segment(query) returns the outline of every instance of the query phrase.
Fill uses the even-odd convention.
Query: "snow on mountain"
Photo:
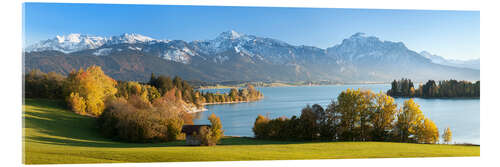
[[[190,61],[190,56],[185,52],[178,50],[167,50],[169,51],[165,51],[161,56],[163,58],[167,60],[169,60],[179,62],[186,64],[188,64]]]
[[[114,36],[106,43],[110,44],[114,44],[129,43],[127,44],[141,43],[153,41],[156,39],[138,34],[133,33],[131,34],[126,33],[119,36]]]
[[[89,49],[95,49],[100,47],[106,43],[107,39],[102,37],[96,36],[85,35],[77,34],[70,34],[66,36],[57,36],[52,39],[44,40],[27,47],[25,50],[28,52],[37,51],[53,50],[58,51],[65,53],[70,53],[82,50]]]
[[[282,41],[270,38],[260,37],[239,33],[233,30],[230,30],[219,34],[215,39],[210,40],[194,41],[190,43],[193,47],[195,51],[209,55],[217,55],[226,52],[235,52],[237,56],[248,56],[253,61],[265,61],[276,64],[280,64],[295,63],[297,56],[307,57],[306,56],[305,54],[309,54],[311,49],[320,49],[313,47],[308,48],[300,46],[294,46]],[[230,59],[226,56],[217,56],[212,58],[214,62],[218,62],[221,63]],[[313,56],[318,54],[314,53],[308,56]]]
[[[113,49],[114,48],[102,48],[100,49],[99,49],[93,53],[93,55],[98,56],[104,56],[109,54]]]
[[[29,52],[38,51],[36,52],[51,50],[59,51],[65,53],[71,53],[84,50],[91,49],[96,49],[104,45],[109,44],[119,44],[126,43],[130,44],[141,43],[156,41],[163,42],[160,40],[156,40],[149,37],[137,34],[128,34],[126,33],[119,36],[115,36],[107,38],[105,37],[87,35],[77,34],[73,33],[66,36],[60,36],[58,35],[54,38],[38,42],[25,48],[25,52]]]
[[[426,51],[423,51],[419,54],[429,59],[434,63],[439,64],[456,67],[467,68],[476,69],[480,69],[480,59],[462,60],[450,59],[446,59],[443,57],[433,54],[430,53]]]
[[[231,39],[233,40],[239,38],[243,36],[245,36],[245,34],[239,33],[233,30],[229,30],[231,31],[222,32],[217,38],[224,39]]]
[[[238,59],[242,57],[251,62],[264,62],[274,64],[292,65],[295,64],[328,64],[347,65],[352,64],[375,63],[409,63],[432,61],[433,63],[457,67],[464,67],[468,68],[479,69],[479,60],[464,61],[456,60],[448,60],[424,51],[419,53],[410,50],[401,42],[382,41],[377,37],[367,35],[363,33],[357,33],[345,39],[339,44],[329,48],[323,49],[311,46],[295,46],[276,39],[255,36],[237,32],[233,30],[229,30],[221,33],[213,39],[209,40],[199,40],[190,42],[186,42],[181,40],[159,40],[139,34],[131,33],[125,33],[118,36],[104,37],[76,34],[70,34],[66,36],[60,36],[33,44],[25,49],[26,52],[41,51],[47,51],[51,50],[69,53],[92,49],[92,55],[99,56],[105,56],[115,52],[130,51],[134,53],[142,53],[160,57],[164,59],[182,63],[189,64],[193,61],[202,61],[209,60],[218,63],[223,63],[233,59]]]
[[[138,34],[124,34],[112,37],[103,37],[74,34],[60,36],[40,42],[26,48],[27,68],[42,68],[46,70],[59,69],[65,72],[72,68],[78,69],[85,65],[85,61],[91,60],[100,65],[109,67],[113,70],[118,69],[114,74],[129,79],[145,79],[153,72],[162,72],[171,75],[183,75],[198,78],[202,77],[213,80],[289,80],[293,81],[316,80],[349,81],[386,81],[398,78],[411,76],[418,80],[455,78],[460,79],[475,80],[479,79],[479,70],[450,67],[449,63],[460,64],[456,61],[450,60],[444,65],[438,63],[439,57],[428,53],[418,53],[409,49],[401,42],[383,41],[376,37],[367,35],[363,33],[357,33],[343,40],[340,44],[324,49],[312,46],[294,45],[275,39],[245,34],[232,30],[221,33],[211,40],[199,40],[188,42],[181,40],[158,40]],[[63,54],[53,51],[60,51],[68,54]],[[131,66],[126,64],[135,64],[139,66]],[[131,68],[128,70],[120,70],[123,68]],[[58,62],[48,64],[45,62]],[[477,60],[477,68],[480,60]],[[30,51],[40,51],[31,53]],[[117,61],[112,63],[107,61]]]

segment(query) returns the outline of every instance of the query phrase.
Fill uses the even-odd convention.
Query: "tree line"
[[[183,138],[181,131],[184,124],[192,124],[192,116],[186,112],[186,107],[195,105],[198,98],[190,85],[179,77],[175,77],[171,82],[164,82],[153,75],[149,83],[142,83],[131,81],[116,81],[105,74],[99,66],[91,66],[86,69],[74,70],[65,77],[59,74],[51,72],[45,73],[38,70],[32,70],[24,76],[25,97],[30,98],[39,98],[62,99],[66,100],[68,107],[74,112],[80,114],[98,118],[100,130],[103,134],[113,139],[131,142],[145,142],[170,141]],[[201,134],[221,136],[222,126],[211,125],[221,129],[208,129],[208,131]],[[220,119],[214,115],[210,121],[220,124]],[[161,76],[157,77],[169,79],[168,77]],[[218,141],[220,137],[214,139]]]
[[[472,82],[468,81],[446,80],[439,81],[429,80],[424,85],[420,84],[418,88],[415,88],[413,82],[409,79],[404,78],[400,80],[394,80],[391,84],[391,89],[387,91],[387,94],[393,97],[411,97],[434,98],[450,98],[461,97],[480,98],[480,81]]]
[[[303,108],[299,117],[293,115],[291,118],[281,117],[273,119],[260,115],[256,119],[253,129],[256,138],[261,139],[290,140],[316,140],[339,141],[390,141],[420,143],[437,143],[439,140],[439,132],[437,127],[432,120],[424,116],[419,106],[411,99],[405,101],[403,107],[398,108],[393,98],[383,93],[374,93],[368,90],[361,90],[347,89],[340,94],[337,99],[332,101],[326,109],[317,104]],[[451,141],[451,132],[448,128],[447,136]]]
[[[240,102],[255,101],[263,98],[263,94],[260,91],[256,90],[254,86],[248,83],[246,88],[236,89],[237,88],[232,88],[229,93],[223,93],[215,92],[217,93],[207,92],[200,92],[200,90],[195,90],[187,81],[183,81],[181,78],[176,76],[172,79],[167,76],[160,76],[156,77],[153,73],[148,84],[158,88],[160,94],[161,94],[174,88],[180,89],[177,94],[182,94],[182,99],[188,102],[194,103],[199,106],[205,104],[221,103],[236,102]]]

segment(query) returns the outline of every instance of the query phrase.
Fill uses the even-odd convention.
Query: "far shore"
[[[225,104],[232,104],[241,103],[245,103],[257,101],[258,100],[254,100],[252,101],[240,101],[226,102],[222,102],[206,103],[201,104],[203,105],[210,105]],[[259,100],[263,98],[259,98],[258,101]]]
[[[257,101],[262,99],[265,97],[262,97],[256,100],[239,101],[227,102],[220,102],[206,103],[202,103],[202,107],[200,108],[195,108],[197,107],[187,109],[187,112],[190,113],[196,113],[201,112],[209,110],[207,109],[203,106],[210,105],[227,104],[232,104],[243,103],[247,103]]]
[[[361,83],[347,83],[327,84],[303,84],[283,83],[272,83],[268,85],[262,86],[254,86],[257,87],[261,88],[266,87],[292,87],[311,86],[326,86],[345,85],[361,85],[380,84],[389,84],[391,83],[381,82],[363,82]],[[196,88],[200,90],[215,89],[225,89],[240,88],[245,86],[229,85],[218,85],[216,86],[203,86]]]

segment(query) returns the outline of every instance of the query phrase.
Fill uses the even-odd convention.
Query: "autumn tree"
[[[82,96],[81,98],[78,93],[72,92],[69,97],[68,100],[69,107],[70,107],[73,112],[77,113],[82,114],[86,112],[86,105],[85,100]]]
[[[348,89],[340,94],[337,99],[338,104],[336,108],[341,114],[340,119],[340,128],[341,134],[339,135],[342,140],[353,141],[359,140],[364,141],[368,139],[369,130],[370,126],[369,120],[370,112],[370,107],[372,103],[373,95],[372,91],[359,89],[357,90],[352,89]]]
[[[393,123],[395,119],[395,115],[397,111],[397,104],[395,103],[393,98],[383,93],[380,93],[375,96],[375,102],[373,108],[373,112],[370,117],[370,122],[372,123],[373,127],[372,135],[374,140],[379,141],[385,141],[390,139],[389,133],[393,128]]]
[[[270,119],[264,116],[259,114],[256,119],[253,126],[252,130],[254,133],[256,138],[262,139],[266,139],[268,132],[269,134],[268,129],[266,125],[268,124],[269,120]]]
[[[222,125],[219,117],[212,113],[208,118],[208,119],[211,123],[211,124],[210,128],[206,127],[201,128],[198,132],[199,133],[194,134],[195,138],[196,138],[201,141],[201,145],[208,146],[212,146],[216,145],[223,136],[224,131],[222,129]]]
[[[128,98],[128,97],[133,95],[141,97],[142,100],[151,102],[155,99],[161,97],[161,95],[158,90],[154,87],[150,85],[146,85],[133,81],[129,81],[127,82],[118,82],[117,87],[118,90],[116,95],[117,97],[121,97]]]
[[[444,143],[449,144],[452,140],[452,133],[449,127],[444,130],[442,138],[443,138]]]
[[[102,71],[101,67],[93,65],[95,66],[91,66],[85,70],[81,69],[78,71],[73,71],[68,75],[67,80],[67,86],[68,92],[75,93],[85,101],[86,110],[83,114],[88,114],[96,116],[99,116],[105,108],[105,99],[113,96],[117,91],[116,87],[117,82],[108,76]],[[68,101],[70,106],[74,106],[71,100]]]
[[[415,103],[413,99],[409,99],[404,102],[404,104],[403,109],[398,111],[396,124],[395,127],[396,128],[395,132],[397,136],[401,142],[409,142],[415,138],[419,129],[422,125],[424,119],[424,115],[423,115],[419,105]]]
[[[208,118],[211,124],[211,126],[212,136],[215,143],[219,143],[217,142],[222,138],[224,134],[224,130],[222,128],[222,124],[219,117],[217,117],[213,112]]]
[[[439,132],[437,127],[433,121],[428,118],[424,118],[423,124],[419,125],[423,127],[419,127],[417,134],[417,142],[422,143],[427,143],[434,144],[438,142],[439,140]]]

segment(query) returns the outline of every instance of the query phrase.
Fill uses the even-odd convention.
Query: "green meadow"
[[[151,144],[127,143],[113,141],[100,135],[95,118],[75,114],[66,109],[63,101],[59,101],[40,99],[26,99],[24,106],[23,142],[24,148],[24,163],[29,164],[101,163],[124,162],[163,162],[186,161],[227,161],[250,160],[281,160],[304,159],[327,159],[350,158],[387,158],[410,157],[453,157],[480,156],[480,146],[475,146],[397,143],[383,142],[302,142],[258,140],[244,137],[224,137],[217,146],[210,147],[202,146],[184,146],[184,141]]]

